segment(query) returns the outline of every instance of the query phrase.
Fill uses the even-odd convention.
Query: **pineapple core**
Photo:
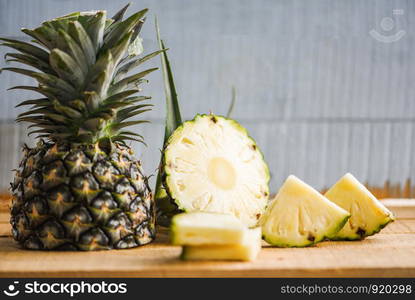
[[[227,190],[231,189],[235,186],[236,178],[236,173],[231,163],[230,163],[225,159],[220,157],[216,157],[211,159],[208,165],[208,177],[210,181],[218,187],[222,189]]]

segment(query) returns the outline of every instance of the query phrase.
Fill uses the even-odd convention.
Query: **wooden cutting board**
[[[257,260],[253,262],[184,262],[179,260],[180,248],[169,245],[166,230],[160,230],[156,242],[149,245],[133,249],[95,252],[53,252],[21,250],[9,235],[8,217],[6,213],[0,214],[0,247],[0,277],[196,277],[373,277],[415,277],[415,200],[387,200],[386,204],[397,215],[398,219],[376,235],[362,241],[346,242],[324,242],[310,248],[273,248],[265,244]]]

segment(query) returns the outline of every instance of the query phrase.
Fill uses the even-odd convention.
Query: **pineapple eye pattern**
[[[114,160],[124,156],[126,146],[116,145],[114,150],[117,154],[103,156],[92,153],[84,146],[66,147],[67,151],[65,155],[55,155],[56,151],[50,149],[56,146],[43,142],[29,152],[27,160],[32,160],[37,165],[43,164],[42,170],[33,169],[31,173],[27,173],[26,177],[21,174],[15,173],[18,178],[12,186],[14,196],[11,221],[13,237],[28,249],[79,250],[98,250],[134,247],[151,242],[155,236],[154,209],[152,195],[147,183],[147,179],[143,174],[139,163],[134,162],[134,157],[129,154],[130,168],[118,168]],[[43,157],[36,154],[39,152],[45,153]],[[76,164],[77,172],[71,171]]]

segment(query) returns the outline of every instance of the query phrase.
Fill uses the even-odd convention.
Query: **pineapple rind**
[[[342,228],[349,218],[350,214],[340,207],[331,202],[311,187],[291,174],[287,179],[283,185],[275,198],[270,204],[266,212],[261,220],[262,230],[262,234],[265,241],[274,246],[281,247],[304,247],[313,245],[336,233]],[[319,217],[323,217],[324,223],[319,225]],[[307,218],[303,216],[305,210]],[[306,213],[310,211],[310,216]],[[324,215],[320,213],[324,211]]]
[[[270,179],[270,174],[268,166],[265,161],[263,153],[261,152],[254,139],[248,135],[247,130],[236,121],[220,116],[215,115],[197,114],[193,120],[187,121],[180,125],[169,138],[164,149],[163,164],[163,185],[172,205],[176,207],[175,211],[170,211],[165,213],[172,215],[182,212],[190,212],[196,209],[192,209],[185,205],[180,196],[175,190],[175,184],[172,178],[173,173],[172,169],[169,165],[171,158],[169,154],[170,149],[181,137],[185,128],[189,128],[190,126],[194,126],[199,121],[209,118],[216,118],[217,120],[226,122],[240,133],[255,146],[255,152],[259,154],[258,158],[262,163],[261,167],[263,172],[262,176],[264,181],[263,189],[263,193],[268,200],[269,192],[269,188],[268,184]],[[262,208],[258,210],[256,219],[245,220],[246,225],[251,226],[257,225],[258,220],[265,211],[269,201],[265,200]],[[216,210],[211,212],[226,213],[232,213],[234,212],[224,209],[222,210]]]
[[[136,247],[151,242],[155,235],[155,211],[152,195],[147,178],[143,175],[140,162],[135,159],[131,149],[126,146],[115,143],[112,154],[105,154],[94,145],[61,145],[45,143],[40,141],[35,149],[25,148],[25,155],[16,174],[12,189],[11,221],[13,238],[25,248],[44,250],[98,250]],[[71,175],[71,170],[76,170],[79,164],[66,164],[65,173],[58,175],[53,168],[49,171],[49,166],[61,162],[67,162],[70,157],[84,157],[78,154],[82,153],[91,166],[87,169]],[[109,174],[118,174],[105,181],[96,174],[100,173]],[[63,156],[58,149],[66,149]],[[54,180],[44,184],[50,178]]]
[[[377,198],[350,173],[347,173],[332,186],[325,194],[328,199],[351,213],[351,217],[343,228],[338,232],[328,237],[332,240],[360,240],[379,232],[387,225],[395,220],[393,213],[386,208]],[[364,203],[364,210],[359,211],[352,210],[352,203],[358,203],[359,210]],[[352,229],[350,224],[354,224]],[[369,220],[373,221],[369,224]]]
[[[290,243],[288,243],[282,240],[273,238],[268,235],[264,235],[262,236],[264,240],[268,243],[273,246],[284,248],[300,248],[312,246],[325,240],[326,239],[328,239],[342,229],[343,227],[347,222],[350,216],[347,216],[342,219],[336,224],[330,228],[329,228],[325,234],[320,235],[320,237],[315,239],[314,241],[306,241],[303,243],[296,244]]]
[[[363,236],[355,234],[357,235],[340,236],[339,233],[341,229],[332,233],[332,234],[327,236],[328,239],[335,241],[356,241],[364,239],[369,236],[370,236],[374,235],[378,233],[390,223],[395,221],[395,219],[390,218],[382,224],[379,224],[377,228],[371,231],[370,234],[367,234]],[[346,220],[345,224],[346,224],[348,220]],[[344,227],[343,225],[342,228]]]

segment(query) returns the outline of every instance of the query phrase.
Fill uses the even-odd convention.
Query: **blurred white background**
[[[318,188],[329,187],[339,177],[348,171],[370,186],[382,187],[386,184],[392,189],[402,187],[410,180],[415,180],[415,127],[415,46],[414,41],[415,19],[415,1],[366,0],[315,0],[311,1],[243,0],[141,0],[131,5],[129,13],[147,7],[150,11],[142,34],[146,53],[156,49],[154,25],[154,15],[158,16],[162,35],[168,47],[184,117],[190,120],[197,112],[225,114],[230,101],[232,84],[237,88],[237,101],[233,117],[246,126],[264,153],[272,174],[271,190],[275,192],[286,176],[293,173]],[[112,15],[128,1],[110,0],[0,0],[0,37],[25,38],[20,31],[21,27],[34,27],[44,20],[75,11],[105,9]],[[34,143],[26,135],[25,127],[15,125],[13,120],[21,110],[13,108],[20,101],[34,96],[28,93],[5,90],[13,85],[29,85],[29,79],[4,71],[0,76],[0,191],[6,189],[12,177],[11,169],[18,165],[22,142]],[[164,99],[161,71],[148,76],[150,83],[144,93],[152,96],[156,108],[145,116],[153,123],[135,128],[143,133],[149,146],[145,148],[135,144],[137,154],[143,161],[147,174],[153,174],[158,164],[163,135]],[[6,65],[3,58],[8,49],[0,46],[0,68]],[[394,192],[398,196],[411,196],[407,193]],[[159,65],[159,58],[147,63]]]

